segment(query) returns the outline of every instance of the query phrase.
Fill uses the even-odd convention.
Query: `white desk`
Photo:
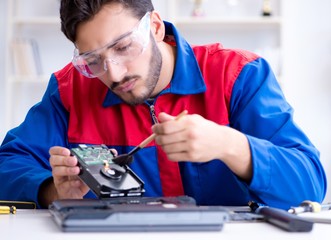
[[[257,240],[261,239],[274,240],[287,240],[285,239],[299,240],[303,239],[316,240],[330,239],[331,235],[331,224],[314,224],[313,232],[305,233],[291,233],[284,231],[266,223],[226,223],[222,231],[217,232],[144,232],[138,233],[136,232],[126,233],[65,233],[60,231],[58,227],[53,221],[50,214],[47,210],[18,210],[16,214],[0,215],[0,239],[3,240],[53,240],[76,240],[101,240],[105,239],[110,240],[179,240],[187,239],[192,240],[226,240],[230,239]]]

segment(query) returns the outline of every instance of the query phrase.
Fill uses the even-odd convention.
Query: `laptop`
[[[61,230],[65,232],[133,232],[156,231],[218,231],[222,230],[224,223],[229,220],[229,213],[224,207],[218,206],[197,206],[194,199],[187,196],[181,196],[179,197],[128,197],[104,199],[59,200],[55,201],[48,207],[52,217]]]

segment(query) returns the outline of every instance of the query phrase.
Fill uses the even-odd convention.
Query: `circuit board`
[[[106,161],[109,164],[113,164],[112,160],[114,157],[113,153],[111,151],[107,146],[103,145],[88,146],[83,144],[82,144],[77,148],[73,148],[72,150],[75,154],[77,156],[85,163],[88,165],[92,165],[105,164]]]

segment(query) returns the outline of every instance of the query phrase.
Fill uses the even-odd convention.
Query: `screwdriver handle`
[[[268,222],[278,227],[290,232],[309,232],[312,230],[313,226],[313,222],[306,220],[303,218],[296,215],[290,213],[284,210],[279,209],[270,207],[260,207],[256,209],[255,213],[262,215],[265,219]]]
[[[288,212],[293,214],[297,214],[305,212],[320,212],[322,209],[322,205],[320,203],[307,200],[305,200],[297,207],[291,207],[288,211]]]

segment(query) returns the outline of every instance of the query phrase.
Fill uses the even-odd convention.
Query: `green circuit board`
[[[71,151],[82,161],[88,165],[96,165],[103,164],[108,161],[108,164],[113,163],[112,160],[114,157],[113,153],[110,150],[107,146],[103,145],[92,145],[90,146],[82,144],[76,148],[72,148]]]

